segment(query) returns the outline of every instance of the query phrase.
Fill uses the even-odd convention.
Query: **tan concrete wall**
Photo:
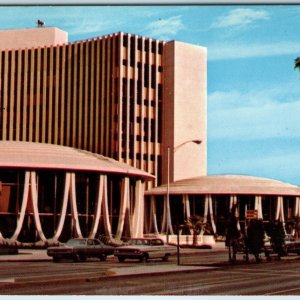
[[[165,44],[164,53],[164,66],[163,129],[163,182],[167,182],[167,147],[170,146],[170,181],[203,175],[207,175],[207,110],[206,106],[207,92],[207,52],[206,48],[178,42],[172,41]],[[203,142],[199,145],[187,141],[200,139]]]
[[[27,29],[13,30],[0,30],[0,50],[6,50],[30,48],[43,47],[45,46],[66,44],[68,41],[68,33],[57,28],[53,27],[42,27],[38,28]]]

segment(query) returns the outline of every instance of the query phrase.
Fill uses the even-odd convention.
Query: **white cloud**
[[[254,22],[261,20],[267,20],[269,19],[269,15],[266,11],[262,10],[253,9],[247,8],[238,8],[240,9],[235,9],[231,10],[228,14],[218,17],[216,21],[211,25],[211,28],[241,28],[249,25],[253,23]]]
[[[265,44],[246,44],[248,45],[240,44],[224,44],[214,45],[208,46],[208,56],[209,60],[235,59],[245,58],[274,56],[299,54],[300,45],[300,41],[288,42],[284,41],[280,42]]]
[[[159,19],[152,22],[146,26],[147,35],[152,36],[159,39],[168,39],[169,36],[173,36],[177,34],[177,32],[183,29],[184,27],[181,16],[175,16],[167,19]]]
[[[300,138],[300,125],[299,121],[300,109],[300,94],[288,94],[288,90],[294,88],[288,84],[286,87],[272,88],[266,88],[263,90],[252,92],[231,91],[227,92],[218,91],[213,93],[208,96],[208,130],[210,139],[223,139],[244,140],[274,138]],[[285,102],[281,101],[285,98]]]
[[[69,32],[71,33],[69,34],[90,34],[97,33],[101,34],[103,33],[107,33],[114,30],[114,28],[120,24],[120,22],[101,21],[92,19],[85,19],[78,21],[70,22],[64,24],[64,27],[69,28],[70,28]]]

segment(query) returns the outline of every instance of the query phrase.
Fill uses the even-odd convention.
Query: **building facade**
[[[60,158],[56,157],[50,166],[42,168],[29,164],[15,166],[5,164],[5,160],[0,163],[2,187],[0,210],[0,238],[23,242],[56,241],[58,237],[57,230],[62,234],[62,228],[66,226],[64,237],[87,235],[94,231],[119,237],[143,235],[144,213],[140,191],[137,198],[134,185],[139,182],[138,186],[150,188],[167,181],[167,148],[174,149],[190,140],[201,139],[201,148],[188,143],[177,152],[171,151],[170,159],[171,163],[170,173],[172,180],[195,176],[206,175],[206,48],[173,41],[167,42],[130,34],[118,33],[82,41],[69,43],[65,32],[55,28],[40,27],[32,29],[0,31],[0,143],[19,143],[27,149],[29,142],[34,152],[41,145],[69,147],[75,151],[88,151],[89,155],[104,155],[148,175],[141,175],[138,171],[128,179],[127,172],[110,175],[111,171],[102,169],[92,170],[82,170],[81,162],[75,163],[72,175],[65,164],[56,167]],[[97,207],[97,186],[99,192],[100,184],[96,179],[100,176],[108,176],[106,191],[110,200],[107,210],[101,217],[105,222],[102,229],[94,227],[92,220],[97,219],[100,223],[100,214],[94,211]],[[64,194],[65,186],[74,184],[69,198]],[[42,221],[51,224],[47,234],[42,227]],[[71,203],[69,211],[62,211],[70,199]],[[22,158],[25,162],[35,160],[33,156]],[[74,205],[78,206],[79,211],[74,210]],[[142,223],[142,229],[136,225]],[[61,215],[66,215],[63,222]]]
[[[224,240],[226,233],[227,222],[233,212],[238,220],[238,228],[244,233],[246,224],[252,219],[262,219],[266,225],[270,222],[277,221],[284,222],[286,233],[300,237],[300,232],[298,224],[300,217],[300,187],[271,179],[250,176],[232,175],[210,175],[190,178],[176,181],[171,183],[169,188],[170,200],[167,206],[167,185],[162,185],[146,191],[146,195],[145,206],[148,208],[145,217],[145,233],[164,235],[168,232],[173,242],[176,241],[176,236],[178,224],[182,224],[192,216],[202,216],[203,222],[208,224],[210,229],[209,234]],[[203,231],[198,240],[204,242],[205,237]],[[192,236],[188,241],[192,244]],[[182,237],[184,242],[186,237]]]
[[[166,176],[163,172],[165,159],[164,155],[166,146],[173,147],[189,139],[202,139],[201,147],[195,149],[188,145],[172,158],[172,178],[181,179],[191,175],[198,176],[206,174],[206,48],[175,42],[165,42],[129,34],[119,33],[68,44],[61,31],[51,28],[37,28],[28,30],[37,41],[30,49],[26,43],[23,48],[2,49],[0,59],[0,95],[1,119],[0,140],[9,140],[47,143],[68,146],[104,155],[146,171],[156,176],[153,186],[166,181]],[[52,32],[53,46],[45,41],[46,46],[42,47],[41,36],[36,34],[43,31],[47,37]],[[6,35],[0,33],[3,47]],[[181,165],[187,166],[189,171],[185,172]],[[22,30],[13,35],[24,34]],[[61,39],[56,38],[58,31]]]

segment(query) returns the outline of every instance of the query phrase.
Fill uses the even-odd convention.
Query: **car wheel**
[[[81,256],[79,257],[80,261],[85,262],[87,258],[85,256]]]
[[[58,257],[53,257],[53,262],[57,263],[58,262],[60,261],[60,258]]]
[[[73,260],[74,262],[78,262],[80,260],[80,256],[79,258],[78,254],[77,254],[73,256]]]
[[[144,255],[140,258],[140,262],[146,263],[148,259],[148,255],[146,254],[142,254]]]
[[[125,258],[124,257],[120,257],[119,255],[118,260],[120,262],[124,262]]]
[[[107,257],[106,254],[102,254],[99,258],[100,258],[100,261],[106,261]]]
[[[168,261],[169,257],[169,254],[167,254],[161,259],[165,262]]]

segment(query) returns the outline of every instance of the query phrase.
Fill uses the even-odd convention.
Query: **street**
[[[145,274],[149,270],[155,269],[160,270],[169,267],[175,267],[177,262],[176,256],[171,257],[170,262],[153,261],[146,263],[131,261],[120,263],[113,257],[104,262],[92,259],[82,263],[75,263],[71,261],[64,261],[60,263],[54,263],[50,261],[12,262],[0,262],[0,295],[7,295],[300,295],[300,261],[295,255],[278,261],[274,259],[271,263],[265,260],[257,265],[252,259],[248,264],[243,263],[240,256],[240,263],[235,265],[224,264],[227,259],[227,251],[214,252],[204,251],[202,252],[181,256],[181,265],[189,267],[211,265],[211,267],[183,272],[176,272]],[[132,273],[126,276],[115,276],[113,270],[122,270],[132,270]],[[144,274],[135,274],[136,269],[144,269]],[[219,264],[216,262],[224,262]]]

